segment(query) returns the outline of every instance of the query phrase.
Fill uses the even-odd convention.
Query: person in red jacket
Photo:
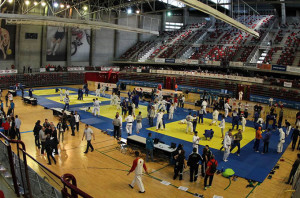
[[[143,168],[147,174],[148,174],[146,165],[143,159],[139,157],[139,151],[135,151],[135,154],[136,158],[133,162],[133,164],[128,174],[127,174],[128,176],[131,172],[135,171],[135,176],[131,184],[128,185],[133,189],[135,184],[136,182],[140,190],[139,193],[145,193],[144,185],[143,184],[142,180]]]
[[[2,128],[3,126],[5,136],[7,136],[10,128],[10,124],[7,119],[8,118],[5,118],[5,122],[2,123]]]
[[[215,157],[216,156],[212,155],[210,160],[208,161],[207,165],[206,172],[204,180],[204,188],[206,191],[207,187],[210,187],[211,187],[214,175],[217,170],[218,163],[216,159],[215,161]],[[207,180],[209,177],[209,185],[207,186]]]
[[[254,149],[255,152],[259,152],[260,140],[262,139],[262,135],[261,128],[260,126],[256,132],[256,136],[253,149]]]

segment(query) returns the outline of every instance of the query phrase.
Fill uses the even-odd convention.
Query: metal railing
[[[93,197],[78,188],[76,180],[74,176],[70,174],[65,174],[61,176],[58,175],[49,169],[39,162],[29,154],[26,151],[25,145],[22,141],[10,139],[0,132],[0,168],[1,174],[12,188],[18,197],[22,196],[32,198],[38,197],[61,198],[59,197],[68,198],[76,198],[80,197],[87,198],[91,198]],[[28,166],[28,163],[38,167],[34,170]],[[12,151],[12,145],[15,146],[16,153]]]

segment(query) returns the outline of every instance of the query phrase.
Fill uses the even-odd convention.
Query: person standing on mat
[[[136,117],[136,131],[138,135],[139,133],[142,128],[142,116],[140,111],[139,113]]]
[[[79,132],[79,127],[80,117],[77,111],[76,110],[74,115],[75,121],[75,123],[77,132]]]
[[[63,97],[64,93],[63,95],[63,89],[61,87],[60,92],[60,101],[63,101]]]
[[[300,164],[300,153],[297,154],[297,158],[296,160],[292,166],[292,169],[291,169],[288,181],[287,180],[286,184],[292,184],[293,182],[292,178],[294,178],[295,172],[296,174],[298,168]]]
[[[144,186],[142,181],[143,169],[145,170],[146,174],[148,174],[146,165],[143,159],[138,156],[140,155],[139,151],[135,151],[135,154],[136,158],[133,162],[133,164],[127,175],[128,175],[134,171],[135,171],[135,176],[131,184],[128,185],[133,189],[135,184],[136,182],[139,188],[139,193],[145,193],[145,191]]]
[[[297,125],[295,129],[294,129],[291,137],[292,141],[292,149],[294,152],[296,145],[297,141],[300,134],[298,127],[299,128]]]
[[[192,122],[193,124],[193,119],[195,119],[191,116],[191,112],[190,111],[189,115],[186,116],[186,121],[187,125],[186,130],[186,134],[188,134],[190,128],[190,131],[192,134],[193,130],[193,126]]]
[[[161,130],[163,129],[163,112],[160,110],[157,114],[156,129],[157,132],[159,128],[159,125]]]
[[[149,123],[150,127],[153,127],[154,126],[154,122],[153,122],[155,115],[155,109],[152,105],[151,107],[149,117]]]
[[[284,142],[285,144],[285,139],[286,135],[281,127],[279,130],[279,141],[277,147],[277,151],[278,155],[280,153],[282,153],[283,147]]]
[[[240,143],[243,138],[242,134],[242,130],[240,128],[237,133],[234,135],[233,136],[233,144],[230,150],[230,153],[236,146],[238,147],[237,154],[239,157],[240,155]]]
[[[126,123],[127,121],[126,126],[126,130],[129,137],[132,133],[132,127],[134,120],[133,116],[130,114],[125,118]]]
[[[88,153],[89,148],[91,148],[91,152],[95,151],[94,150],[94,149],[91,143],[92,137],[92,135],[94,140],[95,140],[95,136],[92,129],[88,127],[90,126],[87,124],[86,123],[85,128],[82,139],[83,142],[84,136],[87,141],[87,145],[85,153],[84,151],[85,154]]]
[[[200,110],[198,112],[198,119],[199,117],[198,122],[200,125],[200,121],[201,119],[201,124],[203,124],[204,112],[204,111],[200,106]]]
[[[222,134],[221,138],[224,138],[224,134],[225,124],[225,117],[226,116],[222,115],[222,119],[219,125],[219,126],[221,130],[221,136]]]
[[[193,148],[193,152],[189,155],[188,159],[187,164],[190,168],[190,182],[196,182],[198,177],[199,162],[203,160],[202,159],[201,155],[198,154],[198,150],[197,148]]]
[[[210,188],[211,187],[214,175],[216,173],[218,164],[217,160],[215,160],[215,156],[213,155],[212,155],[210,160],[208,161],[207,165],[206,172],[204,180],[204,189],[206,190],[208,186]],[[207,181],[209,177],[209,185],[207,185]]]
[[[148,133],[148,137],[146,139],[146,160],[148,163],[149,154],[153,163],[153,160],[154,162],[153,156],[154,142],[152,138],[152,134],[150,133]]]
[[[267,131],[263,139],[264,145],[263,151],[262,154],[268,153],[269,144],[271,136],[271,133],[269,128],[265,131]]]
[[[262,136],[261,127],[258,127],[258,130],[256,132],[256,137],[255,135],[256,139],[255,137],[254,147],[253,148],[255,152],[259,152],[260,141],[262,138]]]
[[[223,146],[225,150],[224,152],[223,161],[225,162],[229,161],[227,159],[230,153],[230,149],[232,142],[231,135],[232,137],[232,132],[230,131],[232,131],[230,128],[229,130],[225,135],[224,141],[223,142]]]
[[[64,109],[65,110],[69,110],[69,106],[70,100],[68,95],[66,95],[66,97],[64,99],[65,104]]]
[[[286,136],[289,136],[290,130],[291,132],[292,127],[290,123],[290,121],[289,123],[286,119],[285,121],[286,131]]]
[[[227,101],[224,106],[225,112],[225,118],[227,118],[229,111],[229,109],[231,109],[230,105],[229,105]]]
[[[215,108],[213,112],[212,116],[213,114],[213,119],[210,125],[210,126],[214,124],[215,122],[216,126],[218,121],[219,111],[216,109]]]
[[[117,113],[116,115],[112,122],[114,129],[113,133],[114,137],[114,138],[119,139],[119,135],[120,127],[121,123],[119,119],[119,115]]]
[[[198,132],[196,131],[194,132],[193,141],[193,148],[196,148],[197,151],[196,151],[198,154],[198,147],[200,139],[198,136]]]

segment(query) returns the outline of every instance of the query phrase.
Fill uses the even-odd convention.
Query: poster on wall
[[[14,25],[10,25],[5,23],[7,22],[3,19],[0,19],[0,60],[14,60],[15,54],[15,44],[16,26]],[[2,8],[1,12],[5,12],[3,10]]]
[[[66,61],[66,46],[67,40],[66,35],[67,37],[67,29],[64,27],[47,26],[47,56],[46,60],[49,61]]]
[[[71,61],[74,62],[87,62],[89,61],[90,47],[91,31],[77,28],[72,28],[71,31],[72,36],[71,41]]]

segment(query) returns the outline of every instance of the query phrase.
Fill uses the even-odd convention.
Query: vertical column
[[[164,31],[165,31],[166,15],[167,13],[168,12],[164,11],[163,10],[162,17],[161,30]]]
[[[15,44],[15,63],[14,63],[16,70],[17,68],[19,72],[22,72],[23,70],[22,65],[20,65],[19,57],[20,53],[20,47],[19,49],[20,41],[20,29],[21,29],[20,25],[16,25],[16,29]]]
[[[114,51],[113,57],[115,58],[119,58],[117,56],[118,52],[117,51],[119,43],[118,45],[119,33],[119,31],[117,30],[113,31],[115,32],[114,41],[114,48],[113,53]],[[118,24],[118,19],[116,19],[115,22],[115,24]]]
[[[91,66],[95,66],[95,60],[94,60],[96,45],[96,31],[95,29],[91,29],[91,37],[90,46],[90,50],[89,65]]]
[[[281,8],[282,18],[282,22],[281,20],[282,24],[286,24],[286,10],[285,3],[281,3]]]
[[[71,66],[71,40],[72,36],[71,33],[71,27],[68,27],[67,30],[67,56],[66,67]]]
[[[47,50],[47,26],[45,25],[42,26],[41,41],[41,57],[40,62],[41,60],[41,65],[43,68],[46,64]]]
[[[189,12],[187,7],[186,6],[183,10],[183,24],[184,26],[188,24],[188,19],[189,21],[188,17],[189,19]]]

